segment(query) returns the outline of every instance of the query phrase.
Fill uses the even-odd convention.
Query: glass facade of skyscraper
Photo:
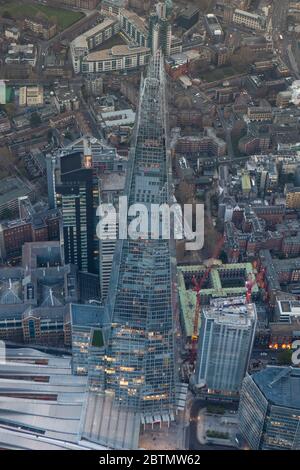
[[[239,425],[240,433],[247,442],[251,449],[272,450],[300,450],[300,370],[292,367],[273,367],[271,366],[251,376],[247,375],[243,382],[241,393],[241,398],[239,408]]]
[[[118,405],[155,419],[168,420],[173,413],[175,406],[174,335],[172,311],[172,270],[171,241],[161,239],[146,239],[142,233],[138,240],[126,239],[118,242],[113,265],[113,270],[108,297],[108,308],[112,323],[111,333],[106,353],[103,359],[104,380],[99,384],[94,373],[90,378],[90,386],[92,390],[99,389],[113,396]],[[141,83],[140,103],[128,170],[126,192],[128,196],[128,204],[141,203],[148,206],[152,203],[160,204],[169,202],[170,166],[167,139],[164,68],[162,55],[158,52],[152,59],[147,76]],[[128,226],[132,219],[128,217]]]

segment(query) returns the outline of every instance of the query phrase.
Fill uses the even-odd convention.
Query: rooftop
[[[108,60],[113,58],[126,56],[135,55],[139,53],[146,53],[150,51],[149,48],[140,46],[132,47],[128,45],[117,45],[109,49],[102,50],[93,52],[84,57],[84,61]]]
[[[0,189],[0,206],[6,204],[11,201],[16,199],[19,197],[29,194],[31,190],[28,184],[23,181],[18,177],[14,176],[15,177],[9,177],[1,180]]]
[[[250,18],[257,19],[261,19],[264,18],[260,15],[243,10],[237,9],[235,9],[234,13],[237,14],[238,14],[249,17]]]
[[[106,127],[125,125],[133,125],[135,121],[135,112],[131,109],[125,109],[121,110],[104,112],[101,113],[101,117],[103,121],[103,125]]]
[[[121,191],[125,188],[126,174],[125,172],[111,172],[100,176],[102,177],[101,178],[101,190],[104,191]]]
[[[245,296],[241,296],[230,299],[226,298],[226,299],[219,298],[217,302],[211,301],[210,306],[203,309],[203,313],[206,318],[212,319],[219,324],[224,324],[235,328],[240,327],[251,327],[253,322],[256,318],[256,313],[255,304],[251,303],[246,303]]]
[[[70,304],[70,310],[71,322],[73,326],[82,326],[86,327],[103,325],[105,321],[106,317],[104,307],[100,306],[89,305],[81,304]]]
[[[300,369],[291,367],[283,367],[269,366],[265,369],[252,375],[253,380],[271,404],[289,408],[300,409]]]
[[[180,11],[180,15],[178,15],[186,18],[190,18],[196,14],[199,13],[200,10],[199,7],[193,5],[189,5],[184,8],[184,9]]]
[[[1,421],[0,426],[0,447],[7,449],[53,450],[70,449],[83,449],[89,447],[89,443],[81,443],[79,435],[81,414],[85,397],[86,383],[86,377],[80,376],[71,376],[71,358],[63,356],[52,356],[30,348],[20,348],[6,351],[6,362],[0,364]]]

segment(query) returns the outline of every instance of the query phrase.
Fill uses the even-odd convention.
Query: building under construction
[[[246,285],[249,278],[255,278],[252,263],[234,263],[232,264],[219,264],[212,267],[200,291],[201,305],[208,305],[210,300],[216,298],[225,298],[246,295],[248,289]],[[202,278],[207,268],[205,265],[184,265],[177,268],[178,287],[180,303],[181,322],[184,334],[188,338],[192,338],[195,316],[197,295],[194,289],[193,278],[197,281]],[[252,296],[255,297],[258,292],[258,287],[255,282],[252,287]],[[198,328],[200,328],[201,317],[200,315]]]

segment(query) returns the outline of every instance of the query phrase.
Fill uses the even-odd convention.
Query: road
[[[75,91],[76,95],[78,95],[80,99],[81,103],[81,108],[80,110],[83,115],[89,124],[90,127],[92,132],[93,136],[101,140],[104,140],[104,136],[98,122],[97,121],[89,105],[85,100],[82,93],[81,88],[82,82],[80,77],[79,79],[75,79],[71,81],[73,90]]]
[[[226,123],[222,109],[218,106],[217,109],[219,119],[225,132],[227,147],[227,153],[230,161],[232,161],[234,158],[234,152],[231,137],[231,129]]]
[[[273,0],[272,3],[272,21],[273,37],[285,32],[287,24],[287,16],[289,5],[289,0]]]
[[[280,56],[284,62],[288,65],[295,76],[298,80],[300,77],[300,57],[294,55],[294,51],[296,50],[297,46],[295,42],[295,38],[291,38],[286,31],[287,27],[287,17],[289,5],[289,0],[273,0],[272,5],[272,34],[274,49]]]
[[[300,77],[299,72],[299,68],[292,49],[292,44],[288,44],[287,49],[288,56],[289,58],[289,62],[293,71],[297,78],[299,78]]]
[[[254,348],[251,355],[251,359],[254,359],[267,360],[269,365],[273,363],[276,364],[278,357],[278,356],[282,351],[282,349],[277,349],[277,350],[266,348],[268,349],[262,349]]]

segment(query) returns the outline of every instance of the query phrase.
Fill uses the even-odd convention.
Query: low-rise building
[[[10,131],[11,127],[11,123],[8,117],[4,111],[0,111],[0,134],[4,134],[9,131]]]
[[[285,188],[286,203],[286,207],[292,209],[300,209],[300,187],[296,187],[292,184],[287,184]]]
[[[222,41],[224,34],[221,26],[217,18],[214,14],[207,14],[205,17],[205,23],[207,31],[212,41],[217,43]]]
[[[268,121],[272,121],[272,108],[269,106],[250,106],[252,107],[248,107],[248,110],[247,115],[250,121],[255,121],[259,122]]]
[[[5,28],[5,30],[4,35],[6,39],[11,39],[15,41],[19,41],[18,40],[20,36],[20,32],[18,28],[13,26],[9,27],[9,26]]]
[[[68,6],[75,7],[79,9],[88,10],[95,10],[98,4],[99,4],[99,0],[62,0],[62,1],[58,3]]]
[[[23,45],[14,43],[11,43],[9,47],[7,54],[5,58],[5,63],[10,65],[17,64],[29,65],[35,68],[37,58],[37,54],[36,47],[32,44],[27,44]]]
[[[183,136],[178,139],[176,145],[176,152],[180,153],[191,154],[207,154],[211,156],[221,157],[226,154],[227,147],[226,142],[219,138],[216,134],[213,128],[205,128],[203,134],[199,136]]]
[[[30,107],[39,106],[43,105],[44,101],[44,93],[43,86],[39,85],[35,86],[26,86],[20,87],[19,92],[19,105],[22,106],[26,106]]]
[[[29,347],[25,347],[6,349],[7,361],[2,361],[0,366],[1,382],[0,390],[2,403],[0,433],[0,445],[2,449],[27,450],[80,450],[93,449],[103,450],[104,447],[80,441],[81,416],[86,398],[86,390],[87,382],[86,377],[72,376],[71,357],[51,355]]]
[[[22,247],[26,242],[59,240],[60,236],[60,227],[59,229],[60,217],[58,211],[54,210],[50,211],[47,210],[40,213],[34,213],[25,217],[11,221],[3,222],[0,226],[0,255],[3,260],[19,257],[22,251]]]
[[[276,100],[276,106],[281,108],[285,108],[289,106],[291,102],[292,98],[292,92],[288,91],[282,91],[278,93]]]
[[[264,29],[266,21],[265,17],[254,13],[250,13],[250,12],[244,10],[236,9],[233,14],[232,20],[234,23],[250,28],[248,29],[260,30]]]
[[[71,346],[71,337],[70,322],[68,316],[68,303],[79,301],[77,281],[77,267],[70,265],[65,265],[62,258],[60,241],[48,241],[44,242],[24,243],[22,253],[22,263],[20,267],[0,268],[0,338],[5,340],[52,345]]]
[[[102,126],[106,133],[116,128],[124,126],[133,126],[135,121],[135,112],[132,111],[132,109],[124,109],[122,110],[102,112],[101,115]]]
[[[150,49],[146,47],[133,47],[126,45],[122,45],[118,46],[115,46],[110,49],[92,52],[86,56],[82,58],[81,65],[81,71],[83,74],[94,73],[102,73],[114,71],[125,71],[138,68],[147,65],[150,55]]]
[[[17,211],[19,207],[19,198],[28,195],[33,201],[35,198],[35,194],[32,187],[25,181],[16,176],[12,177],[9,177],[1,180],[0,189],[0,217],[7,218],[7,214],[11,215],[13,213]]]
[[[60,85],[55,89],[54,102],[56,107],[59,112],[63,112],[64,113],[78,110],[80,106],[80,103],[79,98],[72,88],[71,90],[68,85]]]

